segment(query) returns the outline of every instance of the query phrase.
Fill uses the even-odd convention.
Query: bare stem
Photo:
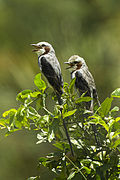
[[[63,124],[65,131],[68,142],[69,143],[72,156],[74,156],[74,154],[71,141],[69,136],[68,131],[66,126],[65,119],[63,119],[62,113],[62,109],[60,110],[61,112],[61,118],[63,122]]]

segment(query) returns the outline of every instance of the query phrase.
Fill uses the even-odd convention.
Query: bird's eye
[[[75,61],[74,60],[74,64],[77,64],[79,62]]]
[[[44,47],[47,45],[43,44],[40,46]]]

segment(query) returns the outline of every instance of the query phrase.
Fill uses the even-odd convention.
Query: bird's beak
[[[71,64],[68,62],[63,62],[66,64]]]
[[[73,66],[69,63],[71,62],[63,62],[66,64],[70,66],[65,69],[69,69]]]
[[[39,46],[41,45],[33,44],[29,44],[35,48],[35,49],[32,50],[32,52],[36,52],[43,47]]]

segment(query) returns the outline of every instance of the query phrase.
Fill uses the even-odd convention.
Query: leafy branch
[[[75,80],[73,79],[70,84],[64,82],[64,94],[62,95],[63,101],[63,105],[59,106],[55,100],[56,99],[54,95],[51,96],[54,100],[54,108],[52,112],[49,111],[46,103],[46,99],[48,98],[45,82],[41,78],[41,74],[37,74],[34,79],[34,83],[37,89],[33,91],[28,89],[23,91],[18,94],[16,99],[20,104],[18,109],[11,109],[4,112],[0,121],[0,125],[1,129],[7,129],[6,136],[16,131],[24,129],[33,130],[39,130],[37,137],[38,141],[37,144],[45,142],[49,142],[55,147],[55,151],[50,153],[45,157],[39,157],[39,167],[44,166],[48,168],[56,174],[54,180],[71,179],[104,179],[108,180],[120,178],[120,126],[119,107],[116,106],[112,108],[112,103],[115,98],[120,98],[120,88],[117,89],[108,97],[101,103],[101,107],[97,107],[97,104],[94,108],[95,112],[96,113],[92,114],[84,109],[83,102],[87,102],[92,99],[89,97],[85,97],[84,94],[78,98],[77,94],[74,90],[74,86]],[[68,138],[64,128],[66,124],[71,141],[69,143],[69,138]],[[39,179],[39,174],[35,177],[28,178],[31,179]],[[96,129],[96,137],[93,130],[93,125]],[[96,139],[99,141],[96,145]]]

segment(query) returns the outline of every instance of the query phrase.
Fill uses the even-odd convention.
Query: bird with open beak
[[[61,72],[61,68],[58,60],[55,54],[55,50],[53,49],[52,45],[47,42],[40,42],[36,44],[30,44],[34,47],[33,52],[35,52],[38,56],[38,63],[41,71],[47,79],[48,81],[55,91],[58,99],[58,102],[61,106],[62,102],[61,96],[63,92],[63,80]]]
[[[81,57],[77,55],[74,55],[69,58],[68,62],[64,62],[69,66],[65,69],[69,69],[71,73],[71,77],[72,79],[76,77],[75,84],[76,89],[78,89],[79,93],[79,95],[83,95],[81,94],[86,93],[85,96],[88,96],[95,99],[100,107],[100,102],[99,102],[97,93],[95,83],[92,75],[89,70],[87,65],[86,64],[85,60]],[[93,100],[92,100],[89,102],[85,103],[86,107],[86,109],[87,109],[93,112]]]

